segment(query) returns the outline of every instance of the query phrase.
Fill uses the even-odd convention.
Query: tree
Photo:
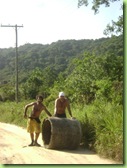
[[[37,68],[35,69],[34,69],[25,83],[26,84],[22,84],[24,85],[22,86],[25,98],[29,98],[34,99],[39,92],[40,90],[40,88],[43,84],[43,78],[41,69]]]
[[[112,25],[108,24],[105,30],[104,29],[104,34],[107,35],[112,33],[116,33],[123,34],[123,15],[121,15],[120,17],[119,15],[118,21],[114,22],[116,21],[112,21]],[[116,2],[120,0],[93,0],[92,3],[92,11],[93,9],[95,14],[97,14],[99,11],[99,9],[101,5],[105,5],[105,7],[110,7],[110,3]],[[87,6],[89,5],[89,1],[88,3],[89,0],[78,0],[78,7],[80,7],[84,5]],[[123,9],[123,5],[121,5],[121,9]]]
[[[117,34],[119,34],[117,33],[123,34],[123,16],[119,16],[118,21],[116,22],[112,20],[112,25],[108,24],[106,29],[104,30],[104,34],[107,35],[114,32]]]
[[[73,59],[72,63],[73,65],[73,69],[69,76],[62,82],[67,92],[70,96],[72,101],[83,104],[85,103],[87,104],[92,102],[96,99],[102,99],[107,101],[114,102],[114,101],[120,103],[122,102],[122,86],[121,88],[123,81],[123,57],[113,54],[115,53],[111,53],[100,55],[96,55],[88,53],[84,53],[81,58],[77,58]]]

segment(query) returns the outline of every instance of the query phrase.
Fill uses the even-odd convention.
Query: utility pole
[[[15,100],[18,104],[18,37],[17,28],[19,27],[23,27],[23,25],[19,25],[15,24],[17,25],[1,25],[1,27],[14,27],[15,28],[16,40],[16,44],[15,48],[16,52],[15,63]]]

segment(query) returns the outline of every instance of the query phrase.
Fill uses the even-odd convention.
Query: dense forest
[[[93,40],[61,40],[53,43],[49,45],[35,44],[26,44],[18,48],[18,65],[19,87],[19,93],[21,99],[27,98],[31,99],[35,98],[35,95],[39,93],[43,94],[46,97],[59,91],[60,90],[66,90],[67,94],[80,100],[80,98],[85,94],[88,100],[95,98],[96,92],[99,92],[99,88],[105,85],[113,85],[115,87],[122,87],[123,77],[123,36],[114,36],[110,38],[104,38]],[[7,100],[15,100],[15,87],[14,89],[15,81],[15,48],[9,48],[7,49],[0,49],[0,98],[2,101]]]

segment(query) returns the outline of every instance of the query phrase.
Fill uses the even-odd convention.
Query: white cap
[[[59,92],[59,97],[64,96],[65,96],[64,92]]]

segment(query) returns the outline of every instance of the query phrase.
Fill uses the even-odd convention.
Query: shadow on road
[[[96,154],[96,153],[86,148],[82,148],[80,147],[78,148],[73,150],[65,149],[45,149],[48,150],[55,150],[60,152],[64,152],[78,154],[84,154],[91,155],[92,153],[92,155]],[[44,148],[43,145],[42,148]]]

